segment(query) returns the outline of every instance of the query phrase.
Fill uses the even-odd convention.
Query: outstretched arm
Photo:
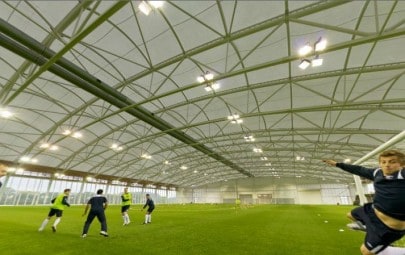
[[[374,180],[374,176],[373,174],[375,169],[368,168],[357,165],[346,164],[344,163],[339,163],[333,160],[329,159],[324,159],[326,160],[322,160],[322,161],[331,166],[337,167],[347,172],[372,180]]]

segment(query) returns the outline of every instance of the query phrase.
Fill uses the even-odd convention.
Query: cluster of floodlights
[[[320,38],[314,43],[313,48],[309,42],[306,45],[299,49],[298,54],[303,58],[298,67],[304,70],[310,66],[314,67],[321,66],[323,63],[323,59],[318,54],[326,48],[327,41],[324,39]],[[307,58],[305,57],[310,54],[314,55],[312,54],[315,53],[315,57],[313,59]]]
[[[207,92],[214,91],[218,89],[219,89],[220,85],[216,82],[213,82],[214,75],[208,71],[205,72],[205,73],[197,77],[197,81],[200,83],[204,83],[205,85],[205,87],[204,87]]]

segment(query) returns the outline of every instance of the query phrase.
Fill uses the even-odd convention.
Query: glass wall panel
[[[25,171],[19,172],[17,176],[11,175],[6,177],[0,192],[0,205],[51,205],[51,200],[68,188],[72,190],[67,201],[72,205],[77,204],[86,204],[89,199],[96,194],[97,189],[102,189],[110,204],[121,205],[121,196],[126,186],[132,195],[132,203],[142,205],[147,201],[145,196],[148,192],[156,204],[177,203],[176,198],[176,189],[163,187],[159,188],[152,185],[144,187],[138,184],[132,184],[129,186],[124,182],[115,181],[109,184],[108,181],[96,179],[86,180],[80,177],[60,175],[56,176],[46,173],[41,173]]]

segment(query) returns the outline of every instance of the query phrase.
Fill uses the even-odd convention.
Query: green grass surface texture
[[[106,210],[108,225],[108,238],[99,235],[100,225],[96,218],[92,224],[87,238],[80,238],[85,217],[81,217],[85,206],[73,206],[66,209],[55,234],[51,229],[54,217],[43,232],[38,232],[39,226],[48,213],[49,207],[0,207],[0,255],[37,254],[66,255],[70,254],[87,255],[127,254],[156,255],[160,254],[171,255],[229,254],[236,255],[242,254],[301,255],[359,254],[359,247],[364,237],[364,233],[348,230],[345,225],[349,222],[344,215],[354,207],[350,206],[271,205],[259,205],[235,210],[233,205],[210,205],[189,204],[185,205],[158,205],[152,215],[152,224],[142,225],[145,213],[140,211],[142,205],[133,205],[129,211],[132,223],[124,228],[119,206],[111,206]]]

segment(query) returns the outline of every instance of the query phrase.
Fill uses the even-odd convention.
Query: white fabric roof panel
[[[59,1],[54,3],[47,1],[1,1],[0,6],[1,57],[0,106],[14,113],[13,117],[0,119],[1,160],[19,164],[22,155],[38,158],[37,165],[55,168],[55,171],[72,170],[87,173],[92,176],[105,175],[115,178],[131,178],[135,181],[167,185],[193,187],[215,182],[248,177],[274,176],[276,182],[299,175],[297,182],[322,182],[321,171],[327,175],[326,179],[352,183],[352,176],[326,170],[320,159],[327,158],[356,160],[405,129],[405,93],[404,88],[405,53],[402,49],[405,42],[405,3],[401,1],[181,1],[165,2],[162,8],[153,11],[147,16],[138,10],[139,1]],[[302,59],[296,51],[308,42],[312,46],[319,38],[328,39],[328,47],[318,55],[324,59],[323,65],[303,70],[297,67]],[[221,87],[216,91],[204,91],[205,84],[199,84],[196,77],[210,71]],[[77,139],[61,134],[67,128],[82,132],[83,138]],[[40,147],[44,141],[60,146],[58,151],[50,151]],[[239,114],[244,123],[232,124],[226,117],[232,114]],[[122,146],[122,150],[111,150],[112,143]],[[246,135],[254,135],[255,141],[244,141]],[[319,53],[311,52],[306,58],[311,60]],[[147,160],[141,156],[146,153],[153,157]],[[254,148],[262,149],[262,153],[253,152]]]

